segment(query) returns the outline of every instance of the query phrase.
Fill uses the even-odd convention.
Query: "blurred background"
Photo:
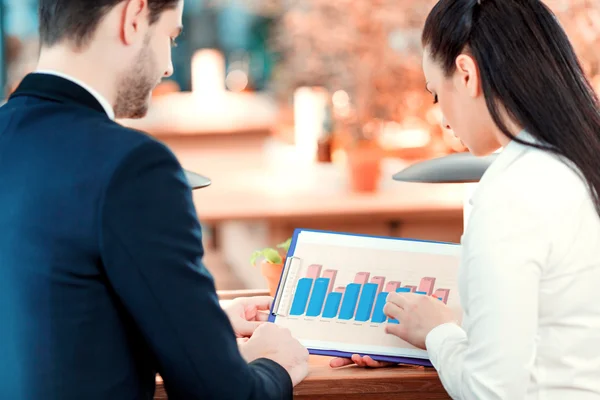
[[[458,242],[463,231],[463,204],[469,188],[461,184],[423,184],[394,182],[391,175],[414,162],[466,150],[462,144],[440,126],[441,114],[426,89],[421,67],[420,31],[433,0],[186,0],[183,33],[173,51],[174,75],[155,89],[150,113],[142,119],[117,122],[140,129],[168,144],[186,168],[209,177],[213,185],[193,192],[197,211],[204,229],[205,263],[214,275],[218,289],[258,289],[267,287],[270,274],[281,272],[277,262],[265,263],[264,256],[251,263],[253,252],[272,247],[284,255],[286,249],[274,247],[289,238],[296,227]],[[27,73],[35,69],[37,54],[37,0],[0,0],[0,82],[5,99]],[[600,91],[600,3],[596,0],[548,0],[576,47],[588,76]]]

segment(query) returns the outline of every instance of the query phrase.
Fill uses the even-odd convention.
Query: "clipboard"
[[[462,315],[457,288],[457,273],[460,262],[461,244],[306,229],[295,229],[269,315],[269,322],[288,328],[308,350],[310,354],[348,358],[355,354],[368,355],[375,360],[396,363],[426,366],[432,366],[425,350],[418,349],[392,335],[385,333],[385,324],[402,322],[390,319],[382,313],[386,297],[391,291],[433,295],[453,309],[459,321]]]

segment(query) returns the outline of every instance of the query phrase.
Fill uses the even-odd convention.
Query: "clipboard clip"
[[[288,256],[285,261],[282,273],[280,284],[275,295],[275,306],[274,304],[272,315],[279,316],[285,316],[288,314],[282,312],[281,308],[281,304],[283,300],[289,281],[288,281],[293,261],[303,261],[299,257],[293,256]]]

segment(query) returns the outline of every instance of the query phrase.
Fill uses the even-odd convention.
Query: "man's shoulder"
[[[98,127],[101,131],[95,134],[104,142],[104,151],[109,151],[111,154],[106,156],[111,158],[115,164],[116,169],[127,167],[140,163],[145,164],[151,163],[155,160],[167,160],[179,164],[177,158],[170,148],[157,139],[144,132],[124,126],[117,122],[106,120],[105,123]]]
[[[103,118],[101,123],[90,124],[84,120],[81,122],[86,124],[90,134],[91,134],[98,140],[106,143],[106,145],[111,147],[116,146],[123,148],[134,148],[146,144],[153,144],[159,146],[163,145],[157,139],[145,132],[128,127],[116,121],[111,120],[107,118]]]
[[[133,153],[137,153],[141,151],[171,157],[175,157],[169,148],[162,142],[145,132],[125,126],[118,122],[105,118],[93,121],[83,119],[78,122],[84,125],[80,129],[87,132],[87,136],[94,145],[97,151],[107,158],[117,161],[125,159]]]
[[[111,181],[118,172],[127,169],[145,168],[154,162],[167,160],[171,163],[180,166],[177,158],[170,148],[160,141],[145,132],[128,127],[99,113],[82,113],[73,113],[69,123],[65,123],[65,129],[71,133],[70,139],[74,150],[80,149],[80,157],[89,157],[83,164],[97,169],[99,179]]]
[[[127,127],[117,121],[111,120],[105,113],[75,104],[67,103],[58,103],[28,99],[25,104],[20,98],[18,102],[9,102],[0,108],[0,119],[4,118],[7,122],[11,121],[11,129],[16,130],[34,132],[37,139],[40,135],[54,138],[54,144],[67,143],[67,147],[96,159],[94,155],[107,160],[118,158],[127,154],[142,145],[148,145],[164,151],[169,150],[160,142],[145,132]]]
[[[21,146],[17,150],[40,148],[36,143],[44,143],[42,153],[64,157],[65,168],[85,170],[98,182],[111,179],[117,170],[156,160],[168,160],[173,163],[177,163],[177,159],[172,151],[164,144],[147,133],[126,126],[120,122],[110,119],[105,113],[75,104],[44,101],[34,98],[17,98],[0,109],[0,122],[4,119],[14,135],[20,137]]]

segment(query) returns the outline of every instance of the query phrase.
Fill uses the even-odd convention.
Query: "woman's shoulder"
[[[592,204],[592,199],[585,180],[577,168],[567,160],[548,151],[530,147],[522,151],[493,182],[488,182],[481,196],[481,202],[499,204],[518,204],[532,213],[549,214],[572,211],[574,207],[581,207],[586,203]]]
[[[507,178],[519,183],[523,187],[529,187],[528,193],[534,195],[536,191],[541,195],[555,194],[559,198],[566,198],[570,193],[579,197],[584,194],[587,194],[587,185],[583,176],[577,167],[569,160],[548,150],[543,150],[535,148],[531,148],[524,152],[522,157],[515,162],[514,170],[509,170]]]

